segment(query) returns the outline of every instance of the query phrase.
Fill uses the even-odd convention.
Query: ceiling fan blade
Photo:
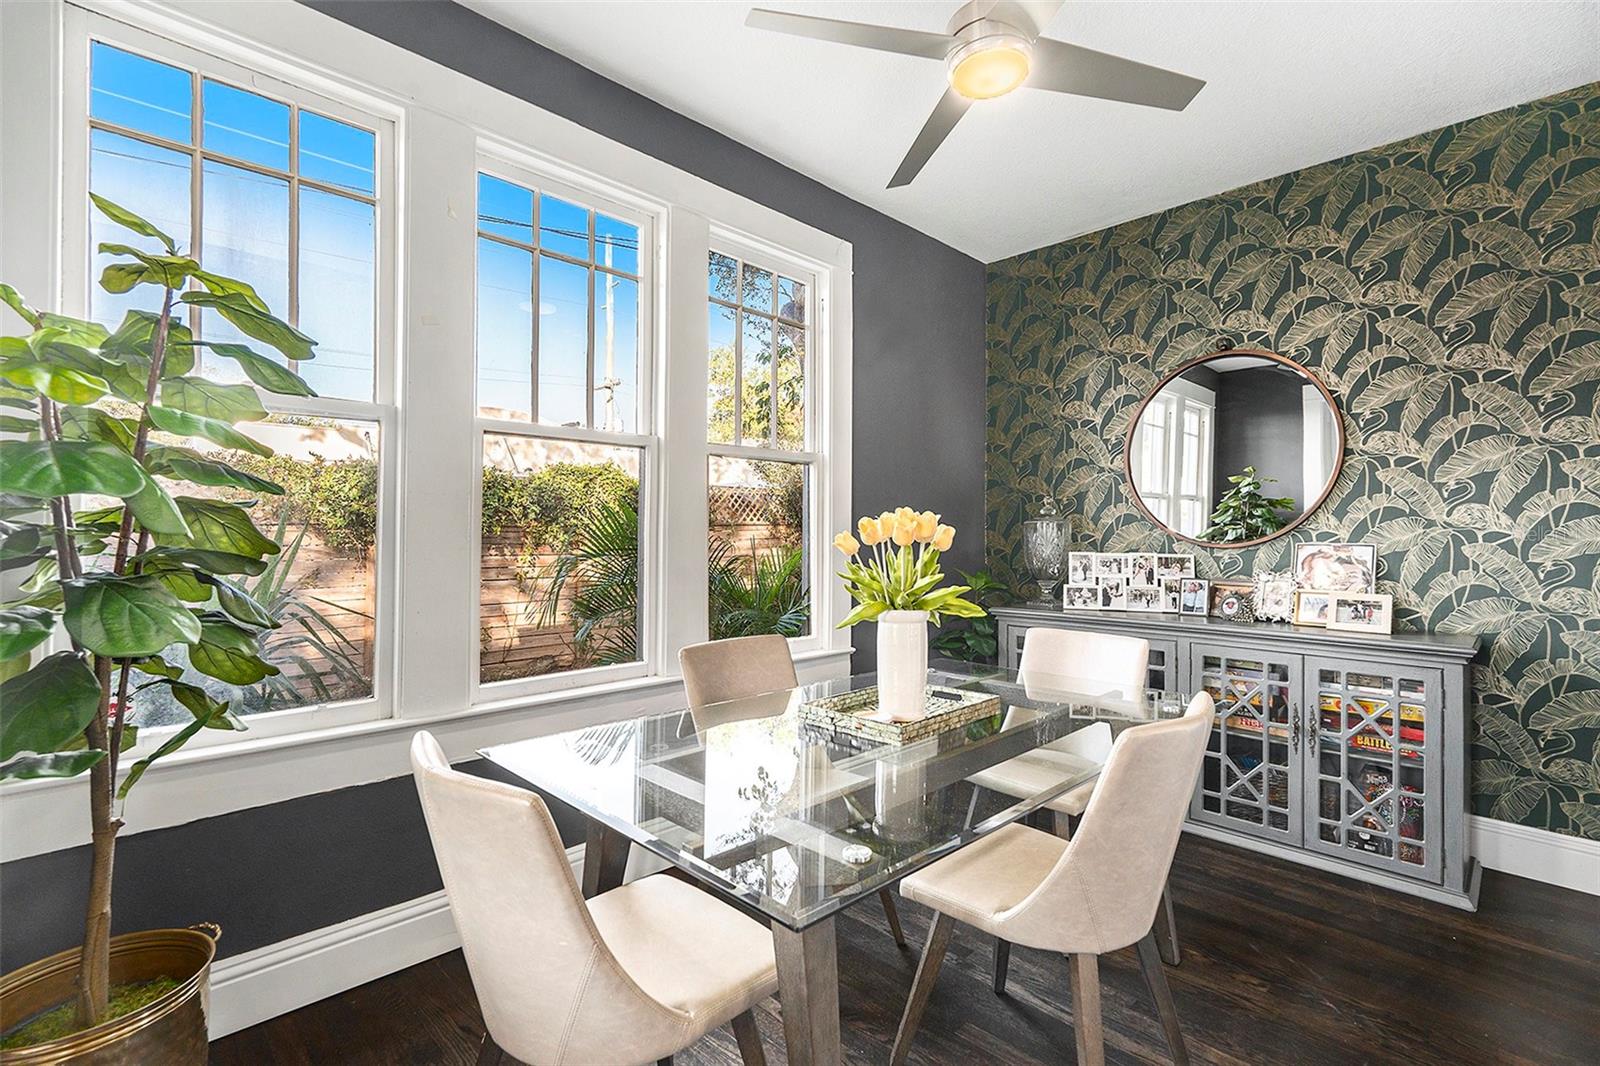
[[[970,106],[972,101],[948,88],[917,136],[906,156],[888,184],[891,189],[907,185],[915,178]]]
[[[1026,31],[1033,37],[1037,37],[1064,4],[1064,0],[995,0],[983,16],[1001,21]]]
[[[1029,87],[1181,111],[1206,84],[1203,80],[1094,50],[1052,39],[1039,39],[1034,45],[1032,70],[1025,84]]]
[[[952,47],[951,38],[944,35],[893,27],[886,27],[755,8],[747,15],[746,26],[814,39],[939,60],[943,60]]]

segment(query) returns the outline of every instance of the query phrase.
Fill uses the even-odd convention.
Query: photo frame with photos
[[[1100,609],[1109,610],[1126,610],[1128,586],[1126,580],[1104,580],[1099,583],[1100,597]]]
[[[1377,573],[1377,549],[1374,543],[1321,543],[1313,542],[1296,545],[1294,576],[1298,588],[1319,591],[1369,593],[1375,592]]]
[[[1392,632],[1393,599],[1391,595],[1374,593],[1358,594],[1341,592],[1332,595],[1329,607],[1326,626],[1330,630],[1385,634]]]
[[[1096,581],[1095,566],[1095,557],[1097,553],[1090,551],[1070,551],[1068,555],[1068,561],[1067,584],[1079,586],[1092,585]]]
[[[1100,593],[1098,584],[1070,584],[1063,588],[1063,609],[1067,611],[1080,610],[1100,610]]]
[[[1262,573],[1256,575],[1254,595],[1254,610],[1257,620],[1288,622],[1293,619],[1296,582],[1292,573]]]
[[[1153,553],[1127,553],[1127,576],[1130,586],[1149,587],[1157,587],[1157,555]]]
[[[1166,613],[1179,613],[1181,587],[1183,578],[1173,577],[1162,579],[1161,583],[1162,599],[1162,611]]]
[[[1195,576],[1195,557],[1191,554],[1156,554],[1156,575],[1158,580]]]
[[[1128,553],[1095,552],[1094,557],[1094,576],[1097,581],[1110,579],[1125,580],[1128,576],[1128,566],[1129,558]]]
[[[1130,584],[1126,592],[1126,611],[1152,613],[1162,611],[1162,589],[1157,585],[1142,586]]]
[[[1326,628],[1329,609],[1334,593],[1326,590],[1300,589],[1296,591],[1293,624]]]
[[[1180,615],[1205,617],[1209,611],[1209,582],[1202,579],[1184,578],[1179,580],[1179,602],[1178,611]]]

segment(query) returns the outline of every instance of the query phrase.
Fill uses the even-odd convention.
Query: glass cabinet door
[[[1151,639],[1150,643],[1147,676],[1147,688],[1154,691],[1170,692],[1183,689],[1179,672],[1177,642],[1168,640]]]
[[[1189,691],[1207,690],[1216,702],[1217,716],[1210,735],[1190,813],[1193,819],[1287,844],[1299,844],[1304,833],[1299,807],[1301,765],[1298,704],[1300,657],[1243,648],[1194,643],[1189,648]]]
[[[1397,873],[1438,882],[1442,871],[1441,773],[1437,751],[1443,672],[1308,657],[1307,664],[1307,703],[1308,771],[1306,776],[1307,848]]]

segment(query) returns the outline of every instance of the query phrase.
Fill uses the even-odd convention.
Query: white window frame
[[[394,378],[396,339],[396,144],[401,116],[381,101],[335,97],[238,62],[223,51],[162,37],[103,15],[70,5],[66,7],[61,122],[63,204],[81,201],[83,210],[62,210],[63,255],[61,304],[70,315],[87,316],[95,278],[88,198],[91,130],[106,125],[89,117],[89,60],[94,41],[198,74],[196,87],[202,78],[218,81],[373,131],[375,135],[374,185],[375,227],[374,389],[372,402],[326,397],[299,397],[260,392],[268,413],[354,420],[376,424],[379,442],[378,526],[374,545],[375,615],[372,696],[249,715],[243,737],[257,739],[390,717],[394,704],[394,613],[386,608],[395,597],[397,424]],[[153,136],[134,131],[123,134],[189,154],[193,167],[214,156],[200,145],[168,145]],[[142,729],[134,758],[159,745],[176,727]],[[236,743],[240,737],[224,731],[204,730],[189,742],[194,746]],[[290,213],[297,212],[299,178],[291,180]],[[191,220],[201,218],[201,203],[191,201]],[[291,318],[290,308],[273,309]],[[191,196],[200,186],[194,176]]]
[[[515,147],[482,142],[473,176],[487,174],[533,191],[537,226],[540,195],[549,194],[585,209],[639,226],[639,298],[635,433],[538,423],[535,410],[528,421],[483,416],[477,395],[477,338],[474,326],[473,369],[475,429],[472,471],[481,472],[486,435],[492,434],[635,448],[640,452],[639,517],[638,661],[490,682],[481,680],[481,628],[470,659],[469,683],[473,705],[498,702],[521,696],[598,686],[658,674],[661,662],[655,630],[661,553],[657,535],[660,504],[656,468],[662,452],[654,403],[660,344],[656,326],[661,273],[656,234],[663,228],[666,206],[616,189],[597,189],[573,182],[525,157],[518,159]],[[473,478],[471,542],[479,548],[473,552],[470,579],[474,620],[481,617],[482,567],[482,476]],[[476,325],[477,214],[474,200],[474,321]],[[532,251],[536,288],[541,255],[545,254],[542,245]],[[594,389],[588,388],[588,420],[594,421]],[[538,312],[535,307],[533,332],[535,352],[539,338]],[[594,334],[590,328],[589,359],[593,370]],[[537,357],[531,365],[537,382]],[[590,278],[598,276],[597,268],[590,267]]]

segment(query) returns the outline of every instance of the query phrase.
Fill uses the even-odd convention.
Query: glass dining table
[[[586,898],[621,885],[631,845],[637,844],[707,889],[771,925],[790,1063],[835,1064],[841,1058],[835,918],[846,907],[879,893],[945,854],[1040,809],[1051,800],[1097,777],[1099,762],[1072,754],[1069,735],[1104,721],[1113,733],[1143,722],[1182,715],[1186,700],[1176,692],[1111,692],[1096,684],[1031,670],[1025,675],[991,666],[938,660],[929,664],[927,687],[941,698],[969,704],[983,715],[909,743],[867,738],[818,708],[875,685],[875,675],[861,674],[719,703],[642,716],[490,747],[479,754],[526,784],[575,808],[590,821],[581,877]],[[1021,798],[977,786],[969,778],[1022,756],[1034,772],[1007,776],[1037,790]]]

